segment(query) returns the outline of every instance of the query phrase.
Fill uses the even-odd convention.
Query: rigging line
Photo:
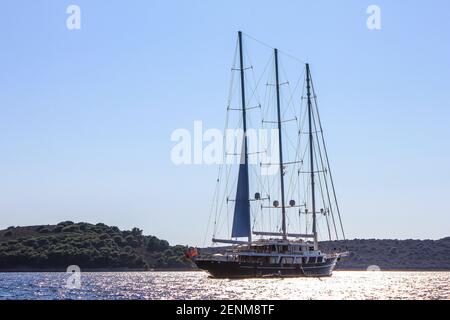
[[[290,177],[289,187],[288,190],[288,194],[291,194],[291,189],[292,191],[292,193],[294,193],[296,185],[297,184],[292,181],[294,180],[297,175],[298,177],[297,171],[298,173],[298,168],[294,165],[292,169],[291,168]]]
[[[306,77],[304,70],[303,71],[299,78],[298,77],[298,82],[297,82],[293,92],[292,93],[290,100],[290,102],[289,102],[293,107],[294,114],[298,114],[295,111],[295,103],[293,103],[294,96],[295,92],[297,92],[298,89],[301,81],[303,78],[303,82],[305,82],[305,75]],[[302,105],[303,100],[301,98],[300,100],[300,111],[299,116],[300,116],[301,116],[301,112],[303,104]],[[301,121],[300,117],[299,117],[297,127],[298,125],[298,130],[300,133],[300,121]],[[299,97],[303,96],[305,88],[303,85],[301,96]]]
[[[269,181],[268,183],[270,187],[269,188],[269,193],[270,191],[269,195],[271,194],[270,190],[273,190],[274,188],[274,186],[277,182],[278,184],[278,179],[275,178],[275,174],[274,174],[271,180],[272,180],[271,183]],[[272,197],[271,196],[271,200],[277,200]],[[277,197],[278,199],[280,195],[278,193]],[[278,171],[277,172],[278,174]],[[269,175],[268,176],[269,178]]]
[[[226,208],[225,211],[225,217],[219,219],[218,224],[218,229],[219,233],[223,228],[225,224],[227,228],[227,234],[230,234],[229,215],[230,215],[229,208],[229,203],[225,201],[225,199],[224,198],[221,202],[221,208],[220,212],[222,212],[224,206]]]
[[[221,229],[223,224],[227,222],[227,226],[228,234],[230,234],[229,215],[229,211],[228,204],[225,200],[230,197],[229,196],[229,192],[228,191],[230,178],[231,172],[231,166],[226,165],[225,161],[224,163],[226,170],[226,175],[224,191],[221,202],[220,203],[221,205],[219,210],[219,221],[221,214],[225,203],[226,211],[226,219],[220,225],[220,220],[219,222],[219,229]]]
[[[302,136],[300,133],[301,129],[300,124],[301,126],[301,118],[300,120],[301,114],[302,105],[302,101],[300,98],[300,112],[299,117],[297,123],[297,142],[295,156],[294,160],[300,160],[302,161],[304,159],[299,159],[299,156],[301,148]],[[298,179],[297,177],[298,184],[297,184],[300,191],[299,175],[297,174]],[[299,170],[302,168],[303,164],[304,163],[300,163],[297,170]],[[298,197],[299,201],[300,201],[300,196]],[[303,90],[304,92],[304,88],[303,86]],[[300,83],[296,84],[299,85],[299,84]],[[300,80],[301,76],[299,79]],[[302,94],[303,96],[303,91]]]
[[[317,146],[321,165],[323,172],[324,180],[326,192],[327,197],[330,208],[331,215],[336,236],[336,240],[339,240],[339,236],[337,231],[336,224],[334,217],[333,205],[331,199],[329,190],[328,185],[328,181],[325,170],[326,170],[325,165],[323,160],[322,151],[321,145],[319,137],[318,130],[316,122],[316,117],[317,115],[313,107],[312,114],[313,112],[313,121],[316,139],[317,141]],[[319,177],[320,179],[320,174]]]
[[[302,162],[306,157],[306,154],[308,150],[308,148],[305,144],[304,148],[303,153],[301,160],[302,158]],[[303,164],[301,167],[303,168]]]
[[[304,102],[304,99],[301,99],[300,110],[299,119],[300,117],[300,129],[298,133],[300,136],[302,132],[303,132],[306,125],[306,121],[308,112],[308,108],[306,108],[306,102]],[[304,96],[305,87],[303,88],[302,97]],[[306,83],[306,80],[305,81]]]
[[[281,90],[281,85],[280,87],[280,94],[282,102],[283,107],[284,106],[286,99],[285,99],[283,90]],[[287,107],[283,108],[282,117],[283,118],[287,117],[286,116],[287,111],[289,106],[286,103]],[[281,76],[283,73],[283,69],[281,61],[281,59],[279,59],[279,64],[281,67]],[[288,78],[286,73],[285,76],[287,82],[288,88],[290,88],[290,87],[289,83]],[[294,113],[295,115],[295,112]]]
[[[305,179],[307,184],[306,185],[305,191],[306,193],[306,200],[307,204],[311,205],[312,201],[311,196],[311,176],[307,174]],[[308,221],[308,227],[310,227],[312,233],[313,225],[313,220],[311,212],[312,212],[312,207],[308,214],[305,213],[306,220]]]
[[[223,195],[220,200],[219,203],[220,204],[219,208],[218,227],[219,225],[218,230],[221,230],[222,227],[225,222],[227,222],[227,226],[229,231],[229,225],[227,221],[229,220],[228,203],[225,201],[227,197],[228,192],[229,176],[231,171],[227,167],[226,172],[225,185]],[[226,208],[226,217],[225,221],[220,222],[224,204]]]
[[[250,205],[250,210],[251,218],[253,218],[252,225],[252,231],[253,231],[257,222],[258,212],[255,213],[255,209],[254,206]]]
[[[255,97],[255,92],[257,92],[258,87],[254,87],[251,94],[249,96],[246,102],[247,105],[251,105],[252,102],[254,97]],[[246,86],[249,90],[250,84],[249,86],[250,80],[248,77],[246,73],[244,73],[245,83],[248,85]],[[256,95],[256,99],[258,98]]]
[[[295,174],[293,173],[295,172],[292,168],[291,170],[289,184],[287,191],[288,191],[287,194],[290,194],[292,189],[292,180]],[[291,141],[288,135],[287,136],[287,132],[285,132],[284,136],[286,136],[289,144],[292,144],[293,148],[294,146],[294,145]],[[287,154],[287,159],[290,159],[289,154]],[[287,168],[285,172],[288,173],[288,172]],[[284,127],[284,131],[288,131],[285,129]],[[293,160],[295,161],[296,159],[294,158]],[[294,167],[295,169],[295,166]]]
[[[251,66],[251,72],[253,81],[254,89],[251,95],[250,96],[250,102],[255,94],[256,94],[256,98],[258,103],[262,102],[261,101],[259,95],[259,91],[258,89],[260,78],[257,82],[256,79],[255,69],[250,56],[247,49],[247,46],[244,46],[244,53],[249,62]]]
[[[269,97],[270,91],[269,91],[267,86],[265,86],[264,95],[264,107],[263,112],[264,110],[264,116],[265,116],[269,109],[268,106]],[[267,66],[271,65],[272,59],[272,57],[270,57]],[[270,77],[270,76],[271,75],[267,76]]]
[[[303,71],[300,74],[297,80],[293,90],[292,89],[289,81],[287,86],[289,90],[289,99],[285,101],[287,106],[292,108],[293,114],[296,114],[294,104],[292,103],[295,93],[296,93],[298,88],[301,81],[299,81],[303,78],[305,70],[303,67]],[[285,75],[286,79],[288,78],[287,72],[285,70],[284,65],[282,61],[280,61],[281,70],[284,75]]]
[[[220,203],[220,209],[218,209],[217,208],[219,217],[218,218],[220,221],[220,217],[222,213],[224,201],[225,201],[225,197],[227,194],[230,171],[227,167],[226,164],[226,134],[224,134],[223,137],[223,162],[222,166],[225,166],[225,183],[222,200]],[[230,114],[228,110],[226,113],[226,119],[224,131],[225,132],[229,125],[229,116]],[[226,210],[226,214],[227,220],[229,215],[228,211],[228,207]],[[219,205],[219,200],[220,202],[219,194],[218,196],[218,207]],[[227,225],[227,226],[229,230],[229,225]],[[219,226],[219,231],[220,229],[220,224]]]
[[[256,180],[257,180],[256,184],[261,185],[259,186],[263,189],[262,190],[258,190],[259,193],[260,191],[263,195],[265,191],[265,193],[268,194],[268,190],[264,190],[264,186],[262,181],[254,166],[251,166],[250,168],[253,173]]]
[[[281,198],[281,193],[280,188],[275,188],[274,186],[279,184],[280,182],[278,178],[279,170],[278,166],[277,168],[277,172],[272,175],[268,175],[268,183],[270,186],[269,190],[273,190],[275,189],[274,193],[270,192],[271,196],[269,195],[271,199],[271,201],[273,200],[277,200]],[[282,230],[280,228],[281,216],[277,211],[276,209],[271,208],[270,207],[269,212],[274,219],[273,219],[276,226],[276,230],[278,231]],[[272,178],[270,182],[269,181],[269,177],[271,177]],[[277,214],[274,213],[276,212]]]
[[[261,128],[260,125],[262,122],[263,121],[262,106],[260,98],[258,98],[259,100],[259,107],[260,105],[258,112],[259,117],[258,122],[258,126],[259,130]],[[266,152],[267,154],[267,149]]]
[[[320,214],[318,218],[319,222],[317,225],[317,227],[318,231],[317,229],[318,235],[318,237],[321,238],[322,231],[321,230],[321,226],[320,219],[321,221],[323,217],[320,217]]]
[[[231,192],[235,191],[234,189],[229,191],[227,190],[229,190],[228,185],[229,187],[230,178],[232,170],[231,169],[231,165],[227,165],[228,161],[225,161],[225,164],[228,169],[228,173],[226,181],[225,190],[222,200],[221,204],[225,203],[225,200],[231,197]],[[226,222],[227,226],[228,234],[230,234],[230,219],[229,204],[227,200],[226,202],[226,219],[219,225],[219,229],[221,229],[224,223],[225,224]],[[238,142],[239,141],[235,140],[234,146],[233,146],[235,151],[238,147]],[[240,119],[236,127],[240,128],[242,123],[242,119]],[[238,179],[237,175],[234,179],[232,186],[237,184],[237,177]],[[220,210],[220,214],[221,212],[223,210]],[[224,138],[226,139],[226,135]],[[225,145],[224,143],[224,147],[226,147]]]
[[[256,75],[255,70],[252,66],[251,71],[252,70],[253,81],[255,86],[254,90],[250,96],[250,100],[249,101],[252,99],[255,94],[258,101],[260,102],[261,100],[259,96],[258,90],[261,81],[265,74],[270,63],[272,59],[272,57],[270,57],[264,68],[262,73],[256,82]],[[249,62],[253,66],[251,59],[246,46],[244,46],[244,51]]]
[[[289,94],[286,94],[282,89],[280,86],[280,96],[283,107],[284,107],[282,111],[282,119],[287,118],[288,111],[292,111],[293,110],[292,105],[291,106],[289,99],[285,96],[288,95],[289,97]],[[291,90],[289,83],[286,85],[290,92]],[[295,116],[295,109],[293,113]],[[297,118],[296,121],[297,123]]]
[[[290,181],[289,185],[288,194],[290,194],[294,199],[297,195],[295,194],[295,190],[300,190],[299,177],[299,175],[294,173],[296,173],[297,172],[293,170],[290,177]],[[297,201],[300,202],[300,197],[297,197]]]
[[[231,105],[231,100],[233,95],[233,91],[234,77],[235,72],[232,70],[230,75],[230,81],[228,99],[228,105]],[[238,40],[236,40],[236,43],[234,56],[232,62],[232,69],[234,68],[235,68],[236,64],[238,48]]]
[[[216,222],[216,217],[217,211],[214,206],[217,205],[220,189],[220,184],[222,173],[223,164],[222,163],[219,167],[214,194],[213,196],[213,200],[211,204],[210,212],[209,216],[208,221],[206,232],[204,236],[203,245],[204,246],[206,242],[206,236],[207,236],[209,232],[209,228],[213,212],[215,213],[214,217]],[[215,230],[213,230],[214,234]]]
[[[329,191],[327,179],[325,173],[323,173],[324,177],[325,185],[327,194],[327,198],[329,203],[334,230],[336,235],[336,240],[339,240],[339,237],[338,232],[336,226],[334,215],[333,208]],[[319,150],[319,155],[321,163],[322,170],[325,170],[325,167],[320,146],[320,142],[317,130],[316,120],[314,115],[318,116],[316,114],[313,107],[312,113],[313,115],[313,121],[317,143],[317,146]],[[319,175],[319,180],[320,178],[320,173]]]
[[[283,129],[283,135],[286,135],[286,139],[289,144],[289,146],[293,149],[297,148],[296,147],[296,143],[291,139],[289,134],[288,133],[286,126],[284,126]]]
[[[266,174],[264,178],[265,181],[267,185],[267,194],[270,199],[269,202],[275,198],[272,194],[272,190],[274,189],[274,186],[277,181],[278,180],[274,178],[274,175]],[[268,210],[269,222],[269,230],[272,230],[273,225],[276,225],[276,219],[278,215],[274,216],[274,212],[273,208]],[[265,105],[269,106],[270,97],[272,90],[270,90],[266,87],[267,104]],[[266,127],[264,123],[263,122],[262,126],[264,129]],[[266,113],[270,110],[267,106]]]
[[[235,86],[236,71],[233,71],[232,69],[230,77],[229,92],[227,102],[227,110],[234,104],[233,100],[234,98],[237,94],[237,92],[240,88],[239,86]],[[234,64],[236,64],[236,56],[233,61]],[[234,54],[237,55],[237,52]]]
[[[258,211],[261,218],[261,223],[260,221],[261,226],[261,230],[264,230],[264,213],[263,215],[262,209],[260,205],[258,205],[258,209],[259,209]]]
[[[304,177],[298,174],[297,173],[298,187],[298,197],[299,205],[304,204],[306,205],[305,194],[302,193],[306,188],[304,180]],[[302,210],[300,207],[298,211],[299,221],[299,232],[302,232],[301,225],[302,227],[302,216],[301,212]]]
[[[287,226],[289,227],[291,225],[291,221],[290,216],[289,214],[286,214]],[[289,210],[288,211],[289,207],[285,208],[287,209],[288,212]],[[288,231],[288,228],[287,229]]]
[[[266,86],[265,94],[267,98],[267,99],[265,102],[265,103],[264,119],[268,118],[269,113],[271,110],[274,114],[275,111],[274,108],[270,108],[271,104],[272,105],[274,98],[275,97],[273,88],[268,88],[270,87]],[[274,75],[272,74],[275,72],[270,72],[268,80],[271,82],[273,82]],[[272,57],[271,57],[269,66],[270,65],[274,64],[272,63],[274,58]]]
[[[262,45],[267,47],[271,49],[273,49],[275,48],[270,45],[260,40],[259,40],[252,36],[248,34],[243,32],[243,36],[244,35],[250,39],[251,39],[257,42]]]
[[[264,194],[264,185],[255,167],[256,166],[251,166],[251,173],[253,177],[254,175],[256,181],[255,185],[258,187],[256,188],[258,192],[261,192],[261,194]],[[255,202],[255,205],[252,205],[252,210],[257,212],[254,219],[252,227],[252,231],[253,229],[254,231],[257,226],[258,221],[257,220],[258,215],[262,216],[261,217],[261,222],[259,223],[263,224],[264,223],[263,218],[261,207],[262,206],[258,203],[260,202]]]
[[[262,73],[261,74],[261,75],[256,83],[256,84],[258,88],[262,80],[266,74],[268,69],[271,64],[272,66],[273,59],[274,59],[272,55],[271,54],[267,60],[266,65],[265,65]],[[252,72],[253,70],[254,79],[256,79],[256,74],[253,69]],[[258,92],[258,99],[260,99]],[[250,56],[248,59],[250,60]]]
[[[218,192],[217,196],[216,201],[215,218],[213,235],[217,234],[217,224],[220,219],[221,214],[223,206],[223,201],[224,200],[220,201],[222,192],[221,184],[219,184],[218,188]],[[223,164],[221,170],[220,177],[220,181],[221,183],[222,175],[225,175],[224,179],[227,184],[228,178],[227,173],[227,169],[225,164]],[[225,173],[223,173],[223,167],[225,166]],[[224,189],[224,191],[225,195],[226,193],[226,185]]]
[[[279,52],[298,62],[303,65],[306,64],[306,61],[300,59],[290,54],[285,51],[279,50]]]
[[[269,230],[272,230],[272,219],[273,219],[272,215],[272,211],[273,210],[269,209]],[[267,194],[269,197],[270,198],[270,185],[269,176],[266,176],[267,187],[268,192]],[[270,199],[269,201],[270,204]],[[262,209],[261,210],[262,212]]]
[[[304,106],[303,100],[301,100],[300,107],[300,114],[299,119],[301,119],[300,122],[300,129],[298,133],[299,148],[301,149],[301,146],[302,136],[300,133],[306,125],[306,121],[307,117],[306,115],[308,110]],[[308,150],[308,146],[305,144],[302,155],[301,154],[300,160],[302,161],[306,158],[306,154]],[[302,97],[305,90],[305,86],[304,85],[302,95]],[[300,164],[300,169],[303,168],[303,163]],[[306,84],[306,79],[305,82]]]
[[[213,202],[211,206],[211,213],[209,218],[208,219],[208,223],[206,232],[204,236],[203,243],[204,247],[206,243],[206,239],[209,234],[209,228],[212,215],[213,211],[214,213],[213,236],[213,238],[215,237],[217,224],[217,212],[219,203],[220,193],[220,186],[221,182],[220,178],[218,178],[216,183],[215,194],[213,198]]]
[[[257,190],[260,192],[265,195],[269,195],[270,191],[270,190],[265,187],[263,179],[260,177],[261,173],[261,171],[259,175],[257,173],[257,181],[258,179],[257,183],[260,185],[261,189],[262,190]],[[256,174],[256,169],[254,169],[255,171]],[[269,187],[269,183],[268,186],[266,187]]]
[[[297,173],[300,169],[299,170],[300,166],[296,167],[295,165],[294,168],[292,170],[290,178],[288,190],[288,194],[290,194],[294,195],[296,188],[298,188],[300,187],[298,183],[297,184],[298,178],[297,180],[298,175]],[[298,150],[296,150],[295,159],[299,158],[298,157]],[[299,197],[298,200],[299,202]]]
[[[227,153],[223,152],[222,159],[222,164],[219,166],[219,170],[216,187],[217,193],[216,198],[213,198],[213,204],[216,203],[216,207],[214,211],[214,220],[213,235],[215,235],[217,231],[217,219],[219,218],[220,219],[217,214],[221,215],[218,208],[219,206],[221,186],[220,182],[222,178],[223,166],[224,168],[226,154]],[[228,126],[229,120],[229,113],[227,110],[226,115],[224,127],[224,132]],[[231,82],[230,86],[231,88],[233,83],[234,77],[234,72],[231,72]],[[236,62],[237,48],[237,46],[236,45],[234,61],[233,62],[233,67]],[[231,98],[232,92],[229,92],[229,96],[228,99],[229,103],[231,102]],[[207,231],[205,235],[205,239],[209,231],[209,221],[208,224]],[[223,141],[223,146],[225,146],[225,136],[224,134]],[[206,241],[206,239],[205,241],[204,239],[204,244]]]
[[[206,242],[206,238],[209,233],[209,228],[211,220],[212,215],[214,211],[214,204],[216,197],[219,181],[217,181],[213,197],[213,201],[211,205],[211,207],[210,214],[209,214],[207,226],[203,241],[202,246],[205,246]]]
[[[268,105],[269,98],[268,100],[268,91],[266,86],[266,90],[264,90],[263,107],[261,110],[261,122],[262,124],[264,119],[267,115],[268,111],[267,105]],[[264,125],[263,126],[264,128]]]
[[[326,210],[327,205],[326,204],[323,187],[321,174],[319,173],[317,176],[319,183],[320,194],[322,199],[323,210]],[[330,242],[332,240],[331,235],[328,216],[326,213],[326,211],[324,211],[325,215],[325,219],[326,221],[329,238]],[[317,154],[316,150],[314,148],[314,153],[315,157],[316,167],[319,168],[319,166]],[[322,169],[323,171],[323,167],[322,165]]]
[[[249,100],[250,102],[255,95],[259,106],[260,112],[260,119],[262,122],[262,114],[261,109],[262,111],[261,98],[259,92],[260,84],[266,72],[268,67],[271,60],[272,59],[269,59],[264,68],[262,73],[258,79],[259,80],[256,80],[257,78],[254,67],[251,68],[254,88]],[[251,58],[247,49],[247,46],[244,46],[244,50],[246,57],[251,65],[253,65]],[[246,81],[247,84],[250,81]]]
[[[216,231],[217,219],[217,214],[218,206],[220,191],[220,183],[222,176],[222,174],[223,164],[219,166],[218,175],[215,190],[216,193],[214,197],[212,202],[211,209],[210,218],[213,212],[214,212],[214,220],[213,235],[214,235]],[[208,223],[207,228],[205,235],[204,242],[203,241],[204,245],[206,241],[206,237],[209,232],[209,225],[210,219],[208,219]]]
[[[331,181],[334,198],[337,210],[341,228],[343,236],[343,239],[346,240],[345,234],[343,226],[342,220],[338,203],[334,184],[333,178],[330,165],[329,162],[328,154],[325,142],[321,121],[318,109],[317,99],[314,87],[314,84],[311,77],[311,82],[314,99],[314,102],[318,120],[319,126],[321,132],[324,150],[325,154],[326,162],[328,167],[328,171],[330,175],[330,181]]]
[[[271,49],[274,49],[274,47],[246,33],[243,33],[245,36],[257,42],[262,45]],[[305,64],[306,62],[286,52],[279,50],[279,52],[280,52],[294,60],[302,64]]]

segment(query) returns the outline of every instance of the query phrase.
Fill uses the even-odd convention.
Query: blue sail
[[[245,237],[249,237],[251,234],[250,213],[249,190],[249,180],[248,165],[245,159],[245,150],[244,146],[245,142],[245,137],[244,140],[241,157],[241,162],[239,166],[239,171],[238,180],[235,203],[233,223],[232,230],[232,238]]]

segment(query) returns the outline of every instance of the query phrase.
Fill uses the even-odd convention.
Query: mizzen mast
[[[312,208],[313,224],[312,229],[313,227],[314,246],[315,250],[318,250],[317,223],[316,220],[316,214],[315,191],[315,183],[314,160],[314,143],[313,139],[312,118],[312,112],[311,89],[311,81],[310,68],[308,62],[306,65],[306,71],[307,93],[308,115],[309,134],[310,168],[311,190],[311,204]]]

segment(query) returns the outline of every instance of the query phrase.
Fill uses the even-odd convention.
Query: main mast
[[[285,194],[284,185],[284,166],[283,162],[282,139],[282,130],[281,126],[282,120],[281,121],[280,98],[280,85],[279,81],[278,60],[278,50],[274,48],[275,64],[276,88],[277,107],[278,123],[278,128],[279,150],[279,158],[280,164],[279,162],[280,179],[281,189],[282,223],[282,229],[283,239],[287,239],[286,220]]]
[[[310,68],[308,62],[306,65],[306,71],[307,93],[308,114],[309,130],[309,138],[310,160],[310,164],[311,186],[311,198],[313,221],[314,250],[318,250],[318,242],[316,222],[316,215],[315,192],[315,184],[314,161],[314,146],[313,141],[312,118],[312,112],[311,89],[311,83]]]
[[[242,36],[242,31],[239,31],[238,34],[239,47],[240,67],[241,96],[243,126],[243,128],[244,159],[244,163],[247,182],[246,180],[247,190],[246,199],[247,203],[246,205],[250,206],[250,197],[249,190],[248,185],[249,187],[248,163],[248,153],[247,132],[246,109],[245,84],[245,74],[243,53]],[[250,243],[252,238],[251,231],[251,225],[250,227],[250,231],[248,235],[248,240]]]

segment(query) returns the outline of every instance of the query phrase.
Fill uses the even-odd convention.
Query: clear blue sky
[[[123,228],[140,227],[147,234],[154,234],[177,244],[203,244],[217,167],[203,166],[174,166],[170,161],[171,133],[176,128],[192,128],[193,120],[203,120],[207,127],[222,129],[229,83],[229,73],[237,32],[241,30],[310,62],[312,67],[348,238],[439,238],[450,235],[450,143],[450,4],[448,0],[418,1],[365,0],[331,1],[110,1],[103,0],[40,1],[11,0],[0,3],[0,226],[56,223],[63,220],[102,222]],[[80,5],[82,30],[70,32],[66,27],[66,7],[71,4]],[[368,31],[366,8],[371,4],[380,5],[382,12],[382,30]]]

